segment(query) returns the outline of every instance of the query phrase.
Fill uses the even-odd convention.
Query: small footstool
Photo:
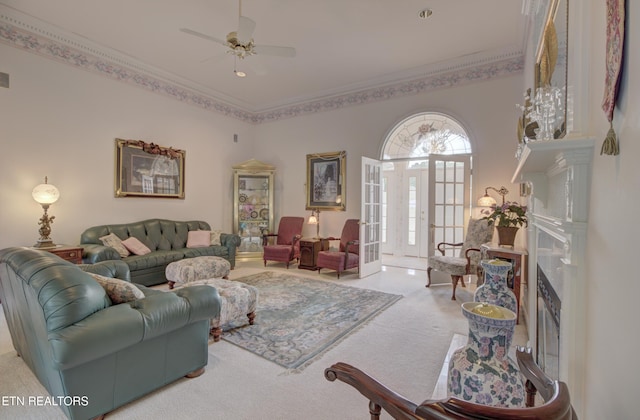
[[[193,281],[177,286],[175,290],[196,285],[207,285],[216,288],[221,298],[221,309],[219,317],[211,319],[211,324],[210,332],[216,342],[220,340],[223,329],[229,329],[238,327],[247,323],[253,326],[258,296],[258,289],[252,286],[240,282],[221,279],[205,279]]]
[[[166,268],[165,273],[170,289],[174,288],[175,283],[179,283],[184,284],[199,280],[207,279],[220,278],[227,279],[231,268],[230,262],[221,257],[213,256],[199,256],[201,257],[188,258],[170,263]]]

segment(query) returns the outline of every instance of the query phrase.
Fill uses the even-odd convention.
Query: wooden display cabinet
[[[233,218],[234,222],[233,231],[240,236],[241,242],[237,250],[237,259],[242,260],[262,258],[263,253],[262,244],[262,234],[267,233],[273,233],[274,227],[274,192],[274,178],[275,166],[252,159],[234,166],[234,181]]]

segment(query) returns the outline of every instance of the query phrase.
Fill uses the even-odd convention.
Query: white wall
[[[32,188],[43,182],[45,175],[60,191],[62,198],[48,210],[55,218],[52,228],[52,238],[56,243],[78,244],[80,234],[85,228],[99,224],[128,222],[157,217],[178,220],[202,220],[230,232],[232,228],[232,164],[252,158],[254,127],[232,119],[149,92],[7,46],[0,45],[0,70],[10,74],[10,89],[0,89],[0,136],[2,147],[0,158],[0,247],[33,245],[38,238],[38,222],[43,210],[31,197]],[[114,198],[114,139],[118,138],[139,139],[165,146],[186,150],[185,199]],[[239,134],[239,143],[233,143],[233,133]]]
[[[256,130],[256,155],[266,162],[276,165],[276,216],[309,213],[305,211],[306,155],[310,153],[332,152],[347,150],[347,212],[323,212],[321,216],[321,236],[338,235],[346,218],[359,218],[360,208],[360,179],[361,155],[378,159],[386,134],[401,120],[411,114],[422,111],[437,111],[452,115],[469,131],[474,151],[474,196],[476,200],[483,194],[485,186],[506,186],[510,191],[507,199],[516,200],[520,199],[518,186],[509,184],[516,166],[515,153],[517,142],[516,129],[519,112],[515,105],[522,102],[521,88],[523,81],[521,75],[503,78],[379,102],[262,124]],[[315,235],[313,227],[305,226],[304,234]]]
[[[584,284],[586,289],[588,314],[584,321],[587,326],[586,394],[584,399],[587,403],[583,419],[626,419],[637,418],[637,355],[640,344],[640,329],[637,324],[637,301],[640,294],[640,283],[634,261],[638,258],[637,245],[639,231],[637,220],[640,203],[640,168],[637,161],[640,156],[640,82],[637,76],[640,72],[640,57],[635,53],[640,46],[640,27],[633,26],[640,23],[640,7],[637,2],[627,1],[627,14],[625,56],[620,96],[614,116],[614,127],[620,139],[620,156],[599,156],[600,147],[610,126],[600,106],[604,91],[605,49],[605,2],[591,0],[591,20],[588,24],[591,37],[589,67],[591,71],[589,105],[591,126],[589,131],[597,140],[594,156],[587,252],[587,277]]]

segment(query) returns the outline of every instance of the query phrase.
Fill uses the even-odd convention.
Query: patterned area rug
[[[262,357],[288,369],[301,370],[351,332],[399,300],[403,296],[345,286],[327,281],[304,278],[288,274],[273,272],[265,272],[234,280],[257,287],[259,291],[256,320],[254,325],[237,328],[224,333],[222,338]]]

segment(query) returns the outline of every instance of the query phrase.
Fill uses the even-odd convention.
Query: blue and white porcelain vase
[[[447,391],[449,396],[454,396],[460,399],[479,404],[498,407],[523,407],[525,402],[525,390],[520,372],[515,362],[509,358],[508,353],[512,340],[516,323],[516,316],[514,312],[498,306],[485,303],[467,302],[462,305],[463,314],[469,321],[469,335],[467,344],[454,352],[450,360],[448,374]]]
[[[517,314],[518,312],[517,308],[518,304],[515,294],[507,285],[507,277],[512,268],[512,264],[506,261],[495,259],[483,260],[480,263],[484,271],[484,281],[482,285],[475,290],[474,297],[474,302],[485,302],[506,308]]]

